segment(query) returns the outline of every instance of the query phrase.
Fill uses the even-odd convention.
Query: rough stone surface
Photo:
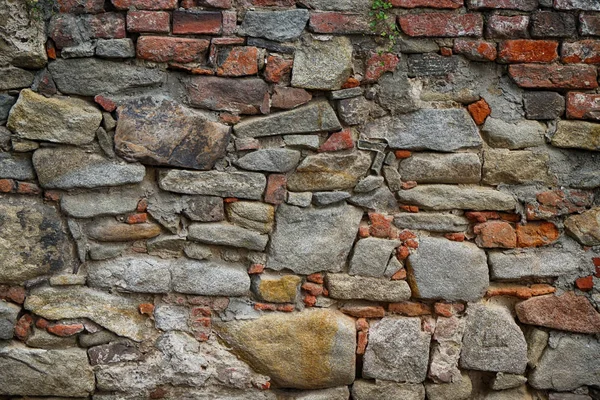
[[[269,244],[267,267],[276,270],[288,268],[297,273],[306,274],[321,271],[337,272],[342,270],[352,246],[363,211],[353,206],[343,204],[322,208],[301,208],[283,204],[278,207],[276,215],[276,225]]]
[[[29,90],[23,90],[20,95],[18,101],[12,109],[8,121],[8,128],[14,132],[20,138],[78,145],[87,144],[94,140],[96,130],[100,125],[102,118],[101,112],[87,102],[73,98],[47,98]]]
[[[488,118],[483,126],[482,131],[488,142],[491,146],[512,149],[518,149],[537,146],[544,144],[544,137],[545,129],[543,125],[537,122],[531,121],[520,121],[516,124],[504,122],[503,120],[494,118]]]
[[[399,241],[374,238],[366,238],[360,240],[356,243],[350,265],[349,274],[363,276],[379,277],[383,276],[387,265],[393,250],[400,245]]]
[[[190,105],[196,107],[219,111],[227,111],[235,113],[248,114],[257,114],[268,112],[265,102],[268,98],[268,85],[263,80],[255,78],[246,78],[234,80],[220,77],[202,76],[196,76],[189,79],[189,83],[186,85],[188,94],[190,99]]]
[[[114,190],[107,193],[90,193],[66,194],[61,197],[61,210],[70,216],[77,218],[89,218],[97,216],[126,214],[135,210],[139,200],[139,196],[126,191]]]
[[[478,187],[462,187],[450,185],[420,185],[415,188],[408,190],[398,192],[399,201],[403,203],[417,205],[428,209],[437,210],[461,209],[482,210],[511,210],[515,208],[516,203],[513,197],[505,193],[488,188]]]
[[[132,40],[128,38],[118,39],[98,40],[96,46],[96,54],[98,57],[109,58],[121,59],[127,58],[131,58],[135,57],[135,46]]]
[[[398,210],[398,203],[393,193],[387,187],[382,187],[366,193],[360,193],[353,196],[348,200],[349,203],[372,210],[389,213],[396,213]]]
[[[541,91],[539,92],[533,92],[525,93],[523,97],[526,115],[528,119],[549,120],[555,119],[563,115],[565,111],[565,98],[556,92],[547,92]]]
[[[352,386],[352,398],[358,400],[384,400],[394,398],[406,400],[424,400],[425,396],[425,391],[422,384],[400,383],[378,380],[374,382],[369,380],[356,380]]]
[[[272,231],[274,220],[274,206],[258,202],[238,201],[227,205],[227,214],[228,218],[231,222],[244,228],[256,230],[261,233],[268,233]]]
[[[248,11],[245,15],[243,22],[240,28],[246,35],[256,37],[283,42],[297,39],[300,35],[308,22],[309,16],[308,10],[302,9],[292,9],[294,10],[276,11]]]
[[[177,292],[189,294],[194,294],[206,296],[240,296],[246,294],[250,287],[250,279],[244,267],[240,265],[220,262],[204,261],[193,261],[182,259],[171,265],[171,273],[173,290]]]
[[[280,388],[316,389],[349,384],[354,380],[356,335],[354,320],[336,311],[324,310],[307,310],[301,313],[288,315],[284,314],[271,314],[252,321],[240,321],[216,324],[217,333],[259,372],[270,376],[273,382]],[[315,348],[320,349],[318,353],[313,352]],[[288,344],[294,342],[294,347]]]
[[[28,156],[13,155],[9,153],[0,152],[0,178],[5,179],[32,180],[35,176],[31,160]]]
[[[124,291],[147,293],[165,293],[169,292],[171,279],[168,262],[148,257],[125,257],[105,261],[89,263],[88,268],[88,276],[87,281],[89,286],[103,288],[114,288]]]
[[[491,149],[484,152],[483,163],[483,182],[490,185],[532,183],[536,182],[545,183],[551,182],[551,178],[548,173],[548,162],[549,158],[547,154],[540,154],[529,151],[510,151],[506,149]]]
[[[451,214],[425,213],[418,213],[414,214],[410,213],[401,213],[394,216],[394,225],[402,229],[412,229],[427,230],[437,232],[463,232],[468,228],[469,222],[465,217]]]
[[[503,390],[515,388],[519,387],[527,382],[527,378],[525,376],[500,372],[495,375],[492,385],[492,390]]]
[[[47,55],[44,47],[46,38],[45,39],[44,22],[42,19],[31,19],[27,4],[23,2],[3,2],[0,6],[0,14],[6,17],[0,27],[0,40],[3,44],[2,48],[3,50],[0,56],[0,64],[11,64],[17,67],[34,69],[41,68],[47,63]]]
[[[471,383],[469,377],[458,369],[458,364],[462,343],[461,343],[465,328],[465,320],[453,317],[437,317],[430,358],[430,365],[428,373],[428,377],[434,382],[439,384],[448,383],[455,383],[454,387],[458,393],[464,392],[467,386],[470,392]],[[448,391],[449,387],[444,387],[438,392],[443,392]]]
[[[254,200],[260,200],[265,189],[266,185],[266,179],[263,174],[247,172],[227,172],[215,171],[199,172],[179,170],[169,170],[161,172],[159,179],[159,185],[164,190],[178,193],[206,195],[224,197],[236,197]]]
[[[92,239],[102,242],[124,242],[134,240],[138,240],[149,239],[158,236],[161,232],[160,225],[152,222],[133,224],[122,223],[111,218],[105,218],[86,224],[85,233]]]
[[[295,168],[299,163],[301,155],[299,151],[287,149],[265,149],[261,150],[258,150],[245,155],[236,161],[236,165],[244,169],[254,171],[281,172],[286,172]]]
[[[409,274],[409,280],[415,297],[430,299],[435,299],[473,301],[482,297],[486,290],[489,283],[487,261],[485,253],[474,245],[470,243],[461,243],[439,238],[422,238],[419,243],[419,247],[417,251],[409,256],[407,265]]]
[[[570,234],[582,244],[588,246],[593,246],[600,245],[600,208],[593,208],[593,209],[586,211],[581,214],[569,217],[565,222],[565,226]]]
[[[471,153],[444,154],[428,153],[422,153],[414,155],[400,163],[399,171],[404,181],[415,181],[419,183],[478,183],[481,178],[481,163],[477,154]]]
[[[188,239],[208,244],[237,247],[260,251],[264,250],[269,239],[268,235],[263,235],[253,230],[242,228],[237,226],[218,223],[212,223],[208,224],[192,224],[189,228]]]
[[[431,334],[421,331],[421,321],[417,318],[393,318],[387,317],[373,323],[369,331],[369,341],[364,358],[363,375],[368,378],[373,378],[398,382],[417,383],[423,382],[426,377]]]
[[[393,302],[399,302],[408,300],[411,296],[410,287],[406,282],[401,280],[393,281],[383,278],[361,277],[355,277],[342,274],[328,274],[326,280],[327,286],[331,298],[344,300],[359,299],[372,301]]]
[[[13,338],[15,326],[17,322],[17,318],[21,308],[15,304],[9,303],[5,301],[0,301],[0,340],[9,340]]]
[[[581,121],[559,121],[557,125],[557,129],[551,140],[553,146],[565,148],[576,148],[595,151],[600,151],[600,129],[599,124]]]
[[[293,275],[286,275],[282,276],[265,274],[263,273],[255,277],[252,282],[252,286],[253,290],[260,298],[263,301],[274,303],[294,303],[298,295],[298,291],[301,281],[300,277]]]
[[[116,152],[127,161],[139,161],[146,164],[155,165],[165,165],[204,170],[211,169],[217,160],[225,155],[226,147],[229,141],[230,128],[223,124],[207,120],[206,116],[167,98],[153,97],[145,97],[130,101],[117,109],[118,122],[114,139]]]

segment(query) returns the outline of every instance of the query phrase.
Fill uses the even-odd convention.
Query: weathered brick
[[[226,55],[222,61],[219,61],[217,71],[217,75],[222,76],[235,76],[233,77],[242,76],[253,75],[258,73],[258,50],[256,47],[245,46],[241,47],[235,47],[225,50]],[[219,54],[219,59],[221,59],[221,54]]]
[[[486,37],[493,39],[503,39],[528,38],[528,28],[530,20],[529,16],[524,15],[508,16],[493,14],[487,18],[486,33]]]
[[[593,289],[593,276],[591,275],[589,276],[588,276],[576,279],[575,284],[578,289],[584,291],[589,291]]]
[[[492,42],[488,42],[481,40],[457,39],[455,41],[453,49],[455,54],[462,54],[468,59],[474,61],[494,61],[497,56],[496,44]]]
[[[519,65],[509,65],[509,73],[518,86],[525,88],[586,89],[592,89],[598,87],[596,67],[584,65],[569,65],[565,66],[559,65],[519,64]]]
[[[381,54],[371,54],[370,58],[367,61],[363,83],[368,83],[375,82],[386,72],[393,72],[396,68],[399,62],[399,58],[396,54],[388,53]]]
[[[340,311],[344,313],[352,316],[356,318],[381,318],[385,316],[385,309],[381,306],[377,306],[363,305],[352,303],[348,303],[340,306]]]
[[[487,117],[491,114],[491,110],[487,102],[483,98],[478,101],[469,105],[467,108],[473,119],[477,125],[482,125],[485,121]]]
[[[571,92],[567,94],[567,118],[572,119],[579,119],[600,120],[600,94],[592,94]]]
[[[518,247],[537,247],[547,245],[557,240],[560,234],[558,228],[551,222],[531,222],[524,225],[518,223],[516,230]]]
[[[596,11],[600,11],[600,3],[595,0],[554,0],[554,8],[564,10],[573,10]]]
[[[589,39],[576,42],[564,42],[562,46],[561,53],[562,61],[565,63],[579,63],[596,64],[600,63],[600,40],[593,40]]]
[[[173,10],[177,8],[178,2],[177,0],[110,0],[116,8],[120,10],[126,10],[132,8],[139,10]]]
[[[97,95],[94,97],[94,101],[98,104],[106,111],[111,112],[115,110],[117,106],[115,102],[109,98],[106,97],[101,95]]]
[[[483,27],[483,17],[479,14],[461,14],[439,13],[429,13],[425,14],[419,14],[400,16],[399,21],[402,31],[410,36],[417,37],[453,37],[474,36],[478,37],[482,35]]]
[[[58,5],[60,13],[73,13],[77,14],[82,13],[99,13],[104,12],[104,0],[57,0]]]
[[[464,304],[460,303],[448,303],[436,302],[434,305],[434,310],[436,314],[445,317],[449,318],[454,315],[462,313],[465,309]]]
[[[285,201],[287,193],[287,178],[285,175],[277,174],[272,174],[268,176],[267,185],[264,197],[264,202],[272,204],[281,204]]]
[[[406,301],[404,302],[394,303],[390,303],[388,307],[388,311],[390,312],[412,317],[426,315],[430,315],[432,312],[431,307],[427,304],[415,302]]]
[[[471,9],[509,9],[525,11],[532,11],[538,8],[538,0],[468,0],[468,7]]]
[[[504,63],[548,63],[558,59],[558,41],[517,39],[519,40],[509,40],[501,42],[499,46],[498,61]]]
[[[514,228],[509,223],[502,221],[489,221],[473,226],[474,233],[477,234],[476,242],[479,247],[488,248],[515,248],[517,245],[517,237]]]
[[[354,148],[354,141],[352,136],[352,132],[348,129],[331,134],[329,137],[318,150],[320,152],[331,152],[350,149]]]
[[[190,79],[187,87],[190,103],[194,106],[219,111],[228,111],[237,114],[256,114],[269,112],[269,103],[268,86],[262,79],[254,78],[228,79],[219,77],[198,76]]]
[[[586,36],[600,36],[600,13],[581,13],[579,16],[579,31],[581,35]]]
[[[181,3],[181,7],[186,9],[198,7],[208,7],[224,9],[228,9],[232,7],[232,0],[183,0]]]
[[[137,46],[137,57],[156,62],[170,62],[170,61],[183,63],[198,62],[204,62],[209,45],[209,41],[204,39],[193,39],[169,37],[151,36],[142,36],[138,39]]]
[[[354,34],[372,34],[374,33],[369,24],[370,22],[368,16],[361,14],[334,12],[313,12],[310,14],[309,27],[313,32],[318,33]]]
[[[449,9],[454,9],[462,7],[464,4],[464,0],[391,0],[392,6],[402,8],[417,8],[422,7],[426,8]]]
[[[207,11],[188,10],[184,11],[173,11],[173,34],[220,34],[222,31],[222,16],[221,12]]]
[[[144,33],[169,33],[170,29],[170,13],[163,11],[129,11],[127,14],[127,29],[129,32]]]
[[[276,55],[270,55],[267,59],[265,70],[265,79],[269,82],[275,83],[279,83],[285,76],[290,74],[293,64],[293,60],[284,58]]]
[[[100,39],[113,39],[124,38],[126,37],[125,18],[122,14],[114,13],[105,13],[91,16],[87,20],[90,30],[92,38]]]
[[[272,97],[272,107],[282,109],[291,109],[303,104],[308,103],[312,98],[312,94],[303,89],[299,88],[285,87],[277,85],[274,90]]]
[[[542,11],[538,11],[532,14],[532,24],[531,33],[534,38],[558,38],[571,37],[576,35],[576,25],[575,16],[571,14],[562,12]]]
[[[58,336],[65,337],[72,336],[83,331],[84,327],[82,323],[68,324],[62,324],[51,324],[47,327],[47,331],[52,334]]]

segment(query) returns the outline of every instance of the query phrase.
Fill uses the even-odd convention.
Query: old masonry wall
[[[55,399],[132,400],[150,399],[317,400],[583,400],[600,399],[600,96],[598,81],[600,58],[600,3],[595,0],[89,0],[0,0],[0,399]]]

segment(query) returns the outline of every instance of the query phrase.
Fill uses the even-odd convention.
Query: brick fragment
[[[17,182],[17,187],[16,192],[20,194],[33,195],[37,195],[41,193],[42,191],[40,187],[36,184],[35,183],[23,182]]]
[[[132,8],[139,10],[173,10],[177,8],[178,4],[178,0],[110,0],[116,8],[120,10],[126,10]]]
[[[554,223],[550,222],[531,222],[524,225],[518,224],[516,229],[517,237],[518,247],[537,247],[550,244],[558,239],[560,232]]]
[[[430,306],[426,304],[415,302],[406,301],[404,302],[394,303],[390,303],[388,307],[388,311],[390,312],[412,317],[426,315],[430,315],[432,312]]]
[[[600,13],[581,13],[579,16],[579,31],[581,35],[586,36],[600,36]]]
[[[265,265],[261,264],[252,264],[248,269],[248,274],[252,275],[264,273]]]
[[[452,48],[448,47],[441,47],[440,50],[440,54],[445,57],[449,57],[453,55],[453,51]]]
[[[507,296],[516,297],[522,299],[527,299],[535,296],[539,296],[553,293],[557,290],[553,286],[546,284],[534,284],[530,286],[516,285],[508,284],[510,285],[493,286],[489,288],[486,293],[486,297],[503,296]]]
[[[600,40],[588,39],[576,42],[563,42],[561,50],[561,60],[565,63],[577,63],[596,64],[600,63]]]
[[[348,315],[352,316],[356,318],[381,318],[385,316],[385,309],[381,306],[366,306],[349,304],[345,304],[340,307],[340,311]]]
[[[405,268],[401,268],[392,275],[391,280],[405,280],[407,277],[407,272]]]
[[[456,9],[462,7],[464,4],[464,0],[391,0],[392,7],[405,8],[422,8],[451,9]]]
[[[24,288],[19,286],[0,285],[0,299],[1,299],[13,302],[17,304],[23,304],[26,296],[26,292]]]
[[[126,221],[126,223],[131,224],[135,224],[144,223],[148,221],[148,214],[146,213],[138,213],[127,216]]]
[[[187,10],[183,11],[173,11],[173,34],[221,34],[222,30],[222,16],[221,12],[209,11]]]
[[[47,327],[47,331],[52,334],[58,336],[63,337],[67,337],[72,336],[81,332],[85,329],[82,323],[77,323],[75,324],[51,324]]]
[[[15,182],[11,179],[0,179],[0,193],[9,193],[13,191],[15,187]]]
[[[394,72],[399,62],[399,58],[396,54],[388,53],[384,53],[382,54],[371,54],[370,58],[367,61],[364,79],[363,80],[364,83],[370,83],[375,82],[386,72]]]
[[[463,242],[465,239],[465,234],[463,233],[447,233],[443,236],[449,240],[460,242]]]
[[[406,259],[410,255],[410,251],[408,247],[403,245],[397,248],[396,253],[398,260],[402,261]]]
[[[91,38],[100,39],[117,39],[126,37],[126,24],[124,15],[116,13],[104,13],[91,16],[89,16],[85,21],[89,26]]]
[[[209,45],[209,41],[204,39],[195,39],[168,37],[149,36],[143,36],[138,39],[137,46],[137,57],[156,62],[167,62],[171,61],[183,63],[200,62],[204,62]]]
[[[558,59],[558,41],[540,40],[517,39],[519,40],[509,40],[501,42],[499,46],[498,61],[504,63],[549,63]]]
[[[295,306],[292,304],[278,304],[277,307],[277,311],[286,312],[292,312],[295,310]]]
[[[323,284],[324,283],[324,279],[323,274],[319,273],[314,273],[307,276],[307,281],[319,284]]]
[[[566,104],[567,104],[566,113],[568,119],[579,119],[600,120],[600,95],[596,94],[579,93],[575,92],[571,92],[567,94]]]
[[[416,187],[418,185],[416,181],[404,181],[400,183],[400,186],[402,190],[409,190]]]
[[[361,355],[365,353],[367,345],[368,345],[368,331],[359,331],[357,334],[357,347],[356,354]]]
[[[47,320],[43,318],[38,318],[35,323],[35,325],[37,328],[45,330],[50,324],[51,323]]]
[[[352,133],[349,128],[345,130],[331,134],[327,140],[319,147],[318,152],[332,152],[350,149],[354,148],[354,142],[353,138]]]
[[[264,303],[255,303],[254,306],[255,309],[261,311],[275,311],[276,309],[276,305],[272,304]]]
[[[454,53],[464,55],[468,59],[474,61],[494,61],[497,57],[496,43],[480,40],[458,39],[454,41]]]
[[[509,74],[518,86],[525,88],[569,89],[592,89],[598,87],[596,68],[586,65],[561,65],[553,64],[549,65],[531,64],[509,65]]]
[[[474,226],[473,230],[477,236],[476,241],[477,245],[484,248],[515,248],[517,245],[517,238],[515,230],[508,222],[500,221],[488,221]]]
[[[354,77],[349,77],[346,82],[342,85],[341,89],[346,89],[350,88],[359,87],[361,82],[357,79]]]
[[[145,315],[152,316],[154,311],[155,306],[151,303],[143,303],[138,306],[138,310],[141,314]]]
[[[170,13],[163,11],[145,11],[129,11],[127,14],[127,31],[138,33],[169,33],[170,29]]]
[[[368,215],[370,221],[369,232],[370,236],[381,238],[386,238],[390,237],[392,229],[393,216],[386,215],[381,213],[369,212]]]
[[[223,9],[228,9],[232,7],[232,0],[183,0],[180,6],[186,9],[200,7],[209,7]]]
[[[449,318],[453,316],[461,313],[465,310],[465,306],[461,303],[452,303],[436,302],[434,305],[434,310],[435,314],[445,317]]]
[[[305,294],[303,297],[303,303],[304,303],[306,307],[312,307],[316,304],[317,298],[314,296],[309,294]]]
[[[264,201],[271,204],[280,204],[284,202],[286,198],[287,192],[287,176],[280,174],[271,174],[268,178],[266,192],[265,191]]]
[[[507,16],[496,14],[494,14],[488,17],[486,27],[486,37],[492,39],[507,39],[526,38],[529,36],[528,32],[528,28],[530,20],[529,16],[523,15],[511,16]]]
[[[593,288],[593,276],[591,275],[589,276],[583,277],[576,279],[575,284],[578,289],[584,291],[591,291]]]
[[[46,42],[45,48],[46,48],[47,57],[52,60],[55,60],[57,56],[56,53],[56,48],[53,41],[50,39],[49,38]]]
[[[318,296],[322,294],[323,292],[323,287],[322,285],[311,282],[304,282],[301,287],[304,291],[313,296]]]
[[[284,58],[276,55],[271,55],[267,57],[267,61],[265,69],[265,78],[268,82],[277,83],[281,82],[287,75],[288,77],[291,72],[293,64],[293,60]]]
[[[403,32],[409,36],[418,37],[457,37],[470,36],[481,37],[483,30],[483,17],[479,14],[461,14],[439,13],[428,13],[424,14],[418,14],[399,16],[399,23]]]
[[[15,325],[14,332],[15,337],[23,342],[27,340],[27,339],[31,333],[33,324],[33,319],[30,314],[25,314],[21,316]]]
[[[372,34],[374,33],[370,26],[370,22],[368,16],[364,14],[337,12],[310,12],[309,28],[315,33],[334,34]]]
[[[491,109],[486,101],[482,98],[476,102],[470,104],[467,108],[473,119],[478,126],[484,124],[487,118],[491,113]]]
[[[247,46],[235,47],[228,49],[226,57],[219,63],[217,70],[217,75],[222,76],[236,77],[243,76],[253,75],[258,73],[258,48]]]
[[[94,101],[101,106],[104,110],[108,112],[112,112],[116,110],[117,106],[115,102],[109,98],[106,97],[101,95],[97,95],[94,97]]]

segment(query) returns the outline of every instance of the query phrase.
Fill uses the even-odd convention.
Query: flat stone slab
[[[30,180],[36,179],[31,159],[28,155],[17,155],[9,153],[0,152],[0,178],[5,179]]]
[[[304,29],[309,18],[309,14],[308,10],[302,9],[291,9],[293,10],[275,11],[250,11],[246,12],[244,19],[240,28],[246,36],[259,37],[276,41],[283,42],[297,39],[301,34]]]
[[[137,194],[126,191],[115,190],[107,193],[98,193],[94,192],[88,193],[79,193],[75,194],[67,193],[63,194],[60,202],[62,211],[68,215],[77,218],[90,218],[98,216],[111,215],[117,215],[135,211],[138,203],[141,197],[141,193]]]
[[[416,205],[427,209],[438,210],[464,209],[467,210],[493,210],[504,211],[513,210],[516,206],[516,200],[509,194],[485,187],[464,187],[449,185],[421,185],[409,190],[402,190],[397,193],[399,202],[411,205]]]
[[[418,213],[402,213],[394,216],[394,225],[401,229],[407,229],[426,230],[436,232],[461,232],[466,231],[470,223],[468,219],[459,215],[436,213],[426,213],[420,212]]]
[[[399,302],[408,300],[411,296],[411,291],[407,282],[402,280],[393,281],[386,278],[378,278],[359,276],[351,276],[344,274],[327,274],[326,283],[331,298],[346,300],[363,300],[387,302]]]
[[[268,101],[268,84],[261,79],[257,78],[232,79],[219,77],[205,76],[194,76],[189,78],[186,84],[186,88],[191,106],[218,111],[226,111],[243,114],[260,114],[269,112]]]
[[[219,223],[207,223],[205,224],[193,224],[189,226],[188,239],[208,244],[245,248],[251,250],[262,251],[265,249],[270,236],[262,234],[253,230],[247,229],[234,225]]]
[[[556,133],[552,136],[551,141],[553,146],[566,148],[575,148],[594,151],[600,151],[600,124],[581,121],[559,121],[557,127]]]
[[[292,170],[298,165],[302,154],[297,150],[285,149],[262,149],[247,154],[238,159],[235,164],[241,168],[252,171],[285,172]]]
[[[159,185],[161,189],[177,193],[190,194],[197,194],[224,197],[235,197],[254,200],[261,200],[263,192],[266,186],[266,179],[263,174],[250,172],[232,172],[210,171],[203,172],[197,171],[173,170],[168,170],[160,172],[159,179]]]
[[[419,183],[478,183],[481,179],[481,171],[482,165],[477,153],[440,154],[434,153],[418,153],[400,162],[399,171],[404,181],[415,181]]]

